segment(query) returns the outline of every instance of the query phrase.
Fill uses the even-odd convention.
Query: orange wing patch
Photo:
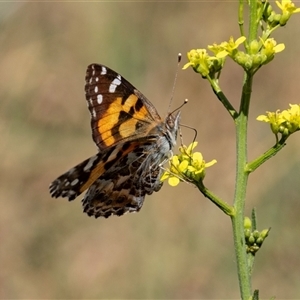
[[[114,135],[119,134],[122,138],[126,138],[133,135],[136,131],[138,120],[147,120],[149,113],[146,108],[142,103],[141,99],[138,98],[135,94],[131,94],[125,101],[121,97],[117,97],[110,105],[105,113],[98,122],[98,130],[101,137],[103,141],[107,147],[113,145],[116,141]],[[128,120],[124,119],[124,113],[128,115]]]
[[[88,180],[81,186],[79,192],[80,190],[80,194],[81,193],[91,186],[91,185],[98,177],[104,173],[105,169],[105,162],[101,161],[94,167],[91,172]]]
[[[130,119],[120,125],[119,130],[119,134],[124,138],[125,138],[134,134],[136,130],[136,125],[139,121],[138,120],[133,118],[134,119]]]
[[[143,120],[148,118],[149,113],[147,110],[145,105],[143,104],[141,99],[137,96],[133,94],[131,94],[126,100],[123,106],[122,107],[124,111],[129,112],[133,107],[134,109],[134,110],[133,118],[140,119],[138,120]]]

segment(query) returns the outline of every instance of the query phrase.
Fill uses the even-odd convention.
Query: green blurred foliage
[[[231,233],[230,220],[190,185],[182,184],[176,188],[165,186],[160,192],[146,198],[143,209],[137,214],[95,220],[82,213],[79,199],[71,203],[64,199],[50,199],[48,184],[59,175],[96,152],[91,136],[83,89],[86,65],[95,62],[105,64],[119,72],[148,96],[162,116],[166,115],[176,69],[177,52],[182,52],[185,64],[185,53],[192,48],[202,48],[209,44],[226,40],[231,35],[238,37],[237,2],[140,2],[0,3],[0,43],[1,47],[0,68],[0,132],[1,136],[0,193],[1,204],[0,217],[1,234],[0,261],[0,295],[1,299],[26,298],[158,298],[214,298],[231,299],[239,297]],[[261,298],[268,298],[273,295],[280,299],[300,298],[299,277],[300,187],[299,134],[294,134],[282,152],[250,176],[246,211],[249,216],[253,206],[257,207],[259,229],[272,227],[271,233],[256,257],[253,288],[261,289]],[[233,124],[205,81],[191,71],[179,71],[173,106],[178,107],[186,97],[190,102],[182,110],[182,123],[197,128],[199,148],[206,160],[217,159],[219,163],[209,170],[206,179],[207,186],[230,203],[234,190],[235,152]],[[286,109],[289,103],[299,103],[300,45],[298,37],[300,22],[296,15],[285,28],[276,32],[276,40],[286,43],[286,50],[257,74],[254,84],[252,111],[249,132],[249,159],[254,158],[273,144],[275,140],[267,126],[254,119],[267,110]],[[235,106],[239,103],[243,71],[228,61],[221,82],[224,91]],[[189,145],[193,137],[193,132],[183,128],[184,142]]]

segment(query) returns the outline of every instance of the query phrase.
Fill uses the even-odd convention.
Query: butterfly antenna
[[[188,99],[185,99],[183,103],[178,107],[168,114],[171,115],[175,112],[181,109],[184,105],[188,103]]]
[[[192,142],[191,145],[193,145],[196,140],[197,135],[197,131],[196,128],[194,128],[190,126],[182,124],[180,124],[179,130],[181,145],[184,146],[183,140],[183,136],[181,131],[181,127],[184,127],[190,129],[194,131],[194,137]],[[185,153],[191,158],[192,158],[190,154],[189,153]]]
[[[190,129],[194,131],[194,137],[192,143],[192,144],[196,141],[197,135],[197,129],[190,126],[184,124],[180,124],[180,127],[184,127]],[[183,145],[183,142],[181,130],[180,131],[180,137],[182,145]]]
[[[178,75],[178,71],[181,60],[182,55],[180,54],[182,53],[178,53],[177,67],[174,80],[171,96],[168,109],[168,112],[170,112],[171,104],[172,104],[175,90],[176,83]]]

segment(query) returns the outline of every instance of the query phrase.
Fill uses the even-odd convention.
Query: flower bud
[[[261,66],[266,59],[266,56],[261,54],[262,53],[259,53],[252,56],[253,62],[253,66],[255,67],[257,67]]]
[[[249,46],[250,54],[257,54],[259,50],[260,47],[258,42],[257,40],[253,40],[250,44]]]
[[[269,227],[269,229],[265,229],[260,232],[260,237],[264,239],[268,236],[270,229]]]
[[[244,228],[247,229],[251,229],[252,227],[252,222],[250,218],[249,217],[245,217],[244,220]]]
[[[256,239],[260,237],[260,232],[258,230],[254,230],[253,233],[252,232],[254,238]]]
[[[256,239],[256,244],[259,246],[261,246],[264,240],[264,239],[260,237]]]
[[[244,232],[245,237],[246,241],[248,241],[250,236],[251,236],[251,230],[249,229],[245,229]]]
[[[253,245],[255,243],[255,239],[252,233],[248,239],[248,241],[249,245]]]

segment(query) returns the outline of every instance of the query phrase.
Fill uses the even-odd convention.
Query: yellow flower
[[[189,160],[191,156],[195,147],[198,145],[198,142],[194,141],[196,142],[191,143],[188,147],[184,145],[183,144],[180,148],[179,146],[179,150],[181,154],[182,159]]]
[[[161,178],[161,181],[168,179],[168,183],[172,186],[176,186],[179,184],[180,180],[180,174],[185,172],[185,169],[186,171],[188,165],[187,161],[180,161],[178,156],[174,155],[170,160],[170,169],[164,172],[164,173]]]
[[[291,0],[282,0],[281,3],[278,1],[276,1],[277,6],[281,9],[282,13],[280,20],[280,25],[283,26],[285,25],[291,16],[292,14],[300,12],[300,8],[296,8],[294,4]]]
[[[290,109],[284,110],[281,113],[278,109],[276,112],[267,112],[267,115],[261,115],[257,117],[257,120],[269,123],[274,134],[276,134],[280,133],[284,135],[289,135],[296,131],[300,130],[300,105],[298,104],[290,104]]]
[[[290,105],[291,108],[282,112],[282,116],[285,121],[285,125],[288,130],[290,134],[300,129],[300,105],[294,104],[295,105],[291,104]]]
[[[280,133],[281,124],[285,121],[283,118],[281,113],[280,113],[278,109],[276,112],[266,112],[267,115],[261,115],[256,118],[258,119],[256,120],[265,122],[270,123],[271,129],[274,134],[278,134],[279,131]]]
[[[216,160],[212,160],[211,162],[205,163],[202,154],[199,152],[194,152],[193,154],[193,149],[197,146],[198,142],[194,142],[188,146],[188,147],[184,145],[179,148],[180,154],[176,155],[171,158],[169,162],[170,166],[168,170],[165,171],[161,178],[161,181],[168,179],[168,183],[172,186],[178,185],[180,181],[198,182],[204,179],[205,175],[205,169],[211,166],[216,163]]]
[[[223,67],[225,60],[224,58],[214,57],[216,56],[211,56],[207,53],[206,49],[193,49],[187,53],[187,55],[189,62],[183,66],[183,69],[187,69],[190,65],[194,70],[194,71],[201,74],[204,78],[210,75],[213,77],[213,74],[217,72]]]
[[[281,9],[283,13],[289,13],[291,14],[300,12],[300,8],[296,8],[294,4],[291,0],[282,0],[281,3],[278,1],[276,1],[277,6]]]
[[[235,42],[232,36],[231,36],[228,42],[223,42],[220,44],[220,48],[224,51],[228,53],[228,55],[232,57],[237,51],[238,46],[243,43],[246,39],[246,37],[244,36],[239,37]],[[222,52],[221,51],[221,56],[225,55]]]
[[[283,43],[279,44],[278,45],[274,38],[269,38],[265,40],[267,41],[262,41],[263,45],[263,49],[261,50],[261,54],[264,55],[265,55],[265,59],[263,63],[266,63],[270,61],[274,58],[274,54],[282,51],[285,49],[285,45]]]
[[[223,58],[227,56],[228,54],[228,52],[224,50],[224,48],[221,43],[220,45],[215,43],[212,45],[208,45],[208,49],[214,53],[217,58]]]
[[[189,62],[183,66],[183,69],[187,69],[190,66],[197,72],[201,74],[204,76],[209,74],[209,70],[208,61],[209,56],[206,51],[205,49],[193,49],[187,53],[187,55]]]

